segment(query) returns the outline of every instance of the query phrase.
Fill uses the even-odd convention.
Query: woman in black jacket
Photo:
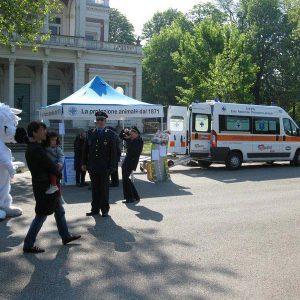
[[[131,203],[136,201],[140,201],[140,197],[133,183],[130,179],[130,174],[131,176],[132,171],[136,170],[143,147],[143,141],[141,137],[140,138],[140,133],[138,129],[134,125],[128,134],[121,133],[120,135],[126,142],[127,150],[125,158],[122,167],[123,192],[125,200],[123,203]]]
[[[41,144],[46,138],[46,126],[41,122],[35,121],[28,124],[28,144],[25,155],[27,164],[32,176],[32,183],[33,191],[36,202],[35,210],[36,215],[25,238],[24,243],[23,251],[30,253],[38,253],[46,251],[34,245],[37,235],[48,215],[50,215],[54,213],[57,225],[58,231],[62,239],[64,245],[81,237],[80,235],[71,235],[69,232],[65,217],[65,211],[60,201],[58,201],[58,193],[50,194],[45,193],[50,184],[50,173],[56,176],[60,176],[57,166],[50,160]]]

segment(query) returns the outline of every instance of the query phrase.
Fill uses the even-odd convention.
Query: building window
[[[55,18],[49,22],[49,30],[50,30],[52,35],[61,35],[61,18],[59,17],[57,17]]]
[[[85,38],[87,39],[85,40],[93,41],[97,40],[97,33],[95,32],[86,32]]]
[[[55,103],[59,101],[60,101],[60,85],[48,85],[48,91],[47,89],[48,98],[47,105],[50,105]]]

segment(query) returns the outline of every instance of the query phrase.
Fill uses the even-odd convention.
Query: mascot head
[[[15,142],[14,136],[15,136],[17,124],[20,119],[20,118],[16,115],[21,113],[23,111],[13,108],[11,108],[3,103],[0,103],[0,140],[1,140],[6,143],[13,142]]]

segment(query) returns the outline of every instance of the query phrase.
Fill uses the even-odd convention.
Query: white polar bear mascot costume
[[[14,138],[16,131],[17,124],[20,119],[17,115],[22,111],[10,107],[0,102],[0,221],[8,217],[13,217],[18,216],[22,214],[22,209],[12,206],[12,198],[10,194],[11,186],[10,179],[13,178],[16,172],[13,165],[12,161],[12,157],[11,150],[4,143],[15,142]]]

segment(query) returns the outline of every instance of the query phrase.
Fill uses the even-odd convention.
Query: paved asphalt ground
[[[237,171],[227,171],[223,166],[213,165],[209,170],[180,166],[172,169],[170,182],[157,184],[147,181],[146,174],[137,173],[135,183],[143,199],[138,205],[122,205],[122,188],[111,188],[111,218],[86,217],[85,213],[90,209],[91,192],[86,188],[64,187],[66,216],[72,233],[82,234],[82,239],[69,246],[62,246],[52,215],[47,219],[38,238],[37,244],[47,249],[43,255],[22,254],[23,238],[34,215],[34,205],[29,172],[17,174],[12,184],[13,202],[24,210],[23,216],[0,222],[0,299],[213,299],[300,299],[300,168],[291,167],[285,163],[278,163],[273,166],[258,164],[248,165]]]

